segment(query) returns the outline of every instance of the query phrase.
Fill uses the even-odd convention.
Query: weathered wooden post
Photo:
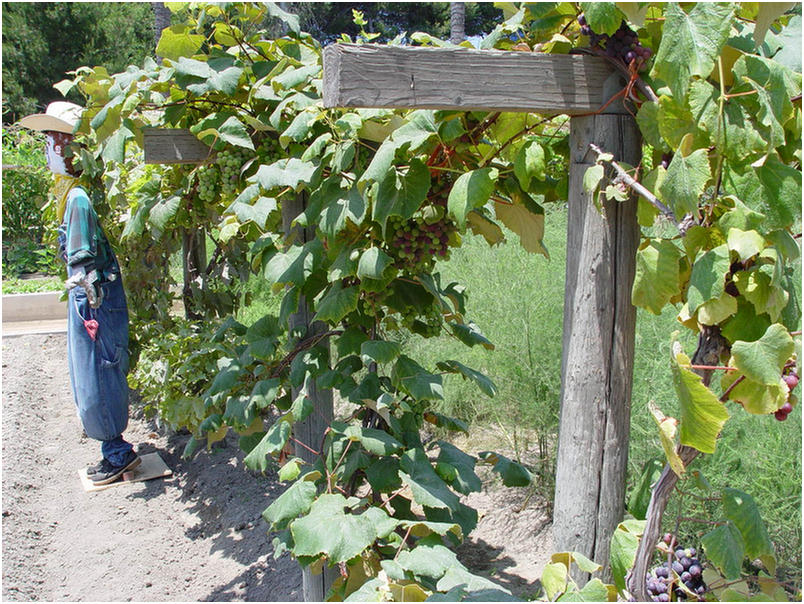
[[[636,311],[629,301],[639,234],[634,201],[604,203],[605,217],[598,212],[582,185],[584,172],[594,161],[588,144],[594,143],[627,163],[636,163],[641,147],[638,129],[619,101],[602,114],[596,113],[625,84],[603,59],[587,56],[460,49],[335,45],[324,50],[324,104],[328,107],[377,107],[499,111],[521,111],[578,116],[571,119],[571,156],[562,371],[561,416],[553,530],[557,551],[576,550],[607,566],[610,539],[623,513]]]
[[[583,179],[586,169],[595,163],[595,155],[588,146],[593,143],[613,154],[617,160],[636,165],[641,154],[641,137],[635,121],[629,114],[608,113],[571,118],[567,248],[563,336],[561,401],[553,525],[554,541],[558,550],[579,551],[604,565],[608,564],[611,535],[623,516],[630,422],[630,402],[633,367],[636,312],[630,297],[639,237],[635,198],[625,202],[607,201],[603,204],[604,217],[595,207],[591,194],[583,189]]]
[[[177,163],[201,163],[208,160],[211,150],[186,129],[159,129],[153,128],[144,131],[144,150],[146,163],[172,164]],[[293,436],[300,445],[295,447],[295,455],[311,464],[316,461],[323,442],[325,431],[333,419],[333,403],[332,392],[328,390],[319,390],[313,382],[307,385],[307,395],[313,404],[313,412],[303,421],[293,424]],[[303,244],[316,236],[313,227],[304,229],[293,225],[293,221],[305,210],[306,194],[302,193],[295,198],[283,200],[282,210],[283,230],[287,241],[297,241]],[[321,573],[315,574],[309,569],[302,569],[304,601],[323,601],[337,574],[336,569],[324,568]],[[325,326],[321,323],[312,321],[313,314],[305,298],[301,295],[297,310],[289,319],[289,329],[301,331],[306,338],[320,333]],[[299,395],[301,388],[293,388],[291,394],[293,400]],[[324,340],[319,346],[329,346],[328,340]]]
[[[294,454],[311,465],[317,461],[321,450],[326,430],[334,419],[332,390],[319,390],[313,381],[307,384],[307,395],[313,405],[313,412],[304,420],[293,425],[293,436],[296,442]],[[282,203],[283,230],[288,241],[296,241],[301,244],[311,241],[315,238],[315,227],[304,228],[293,226],[292,222],[304,211],[306,202],[306,193],[302,192],[293,199],[285,199]],[[333,582],[337,577],[337,569],[330,569],[325,566],[318,575],[309,568],[302,568],[304,602],[323,602]],[[303,294],[299,299],[297,310],[289,319],[289,331],[302,331],[304,339],[325,331],[326,327],[323,322],[313,322],[313,313]],[[291,393],[293,401],[301,393],[301,387],[294,387]],[[324,340],[319,346],[329,347],[329,340]]]

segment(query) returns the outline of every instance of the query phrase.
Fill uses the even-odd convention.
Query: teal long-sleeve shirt
[[[113,257],[109,243],[99,223],[97,215],[85,190],[80,187],[75,187],[69,192],[66,206],[64,226],[66,230],[64,257],[68,266],[73,267],[83,266],[89,269],[95,268],[102,272],[108,267]]]

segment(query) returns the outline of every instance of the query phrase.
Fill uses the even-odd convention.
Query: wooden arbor
[[[630,301],[639,236],[635,199],[621,203],[606,201],[601,215],[582,186],[583,175],[596,158],[589,146],[592,142],[622,161],[635,165],[641,154],[641,139],[634,120],[620,102],[612,103],[602,114],[597,111],[626,84],[602,58],[577,55],[548,55],[523,52],[479,51],[462,48],[433,48],[335,44],[324,49],[324,105],[328,107],[417,108],[428,109],[537,112],[545,114],[567,114],[571,116],[568,232],[563,337],[561,403],[553,530],[557,551],[577,551],[607,566],[610,539],[624,512],[626,466],[630,423],[630,402],[634,352],[635,310]]]

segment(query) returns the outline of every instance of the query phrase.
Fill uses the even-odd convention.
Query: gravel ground
[[[189,436],[160,434],[152,423],[134,415],[125,436],[143,453],[158,452],[174,473],[170,478],[122,485],[94,493],[85,493],[76,472],[99,459],[99,443],[83,436],[72,400],[66,366],[66,335],[4,337],[2,348],[2,601],[301,601],[301,571],[287,555],[274,561],[271,544],[261,513],[284,489],[274,475],[258,476],[245,471],[236,438],[229,436],[222,445],[187,462],[179,458]],[[505,489],[488,476],[487,487],[467,499],[480,513],[479,525],[459,551],[459,558],[473,570],[496,581],[524,598],[536,594],[536,581],[553,547],[546,502],[519,489]]]

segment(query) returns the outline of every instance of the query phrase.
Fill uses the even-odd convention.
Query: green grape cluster
[[[257,159],[261,165],[268,165],[273,163],[282,158],[283,154],[276,141],[269,139],[262,142],[256,149]]]
[[[409,220],[392,217],[388,220],[387,230],[389,237],[387,244],[389,254],[393,257],[398,268],[413,274],[431,271],[437,259],[448,260],[450,243],[454,241],[457,230],[455,224],[445,216],[444,208],[440,206],[426,206]]]
[[[220,173],[216,165],[212,164],[205,164],[197,168],[198,188],[198,195],[200,200],[204,202],[211,203],[215,201],[218,197],[220,189],[219,190]]]
[[[400,312],[387,318],[384,325],[391,330],[396,330],[404,328],[413,333],[418,334],[426,338],[434,337],[440,335],[443,323],[443,316],[439,306],[435,304],[428,307],[422,315],[421,311],[411,306],[407,306]]]
[[[220,171],[221,192],[224,196],[229,197],[234,196],[237,191],[240,178],[240,172],[243,165],[247,160],[247,156],[243,151],[233,149],[231,150],[225,150],[218,153],[216,159],[217,166]]]

